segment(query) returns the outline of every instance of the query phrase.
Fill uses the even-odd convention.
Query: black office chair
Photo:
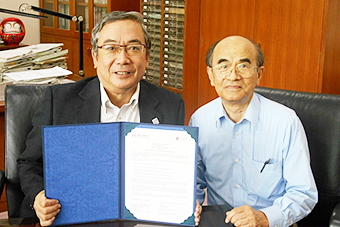
[[[1,170],[0,171],[0,195],[1,197],[4,188],[5,182],[5,172]]]
[[[331,95],[316,93],[310,93],[259,87],[254,90],[260,94],[268,98],[283,104],[295,110],[302,122],[305,129],[309,145],[311,160],[311,166],[318,189],[319,201],[311,213],[297,224],[300,226],[316,226],[320,227],[323,226],[340,227],[340,134],[340,95]]]
[[[48,85],[7,85],[5,91],[5,173],[0,173],[1,178],[0,195],[2,194],[4,184],[6,184],[6,192],[8,212],[9,218],[16,218],[20,217],[20,207],[25,194],[21,191],[20,182],[18,177],[17,164],[17,158],[25,149],[25,142],[28,135],[32,128],[31,120],[32,120],[34,113],[41,103],[44,94]]]
[[[311,164],[319,192],[319,202],[311,213],[304,219],[298,223],[298,226],[321,226],[340,227],[340,121],[340,96],[300,92],[266,88],[255,88],[257,92],[271,99],[279,102],[295,110],[300,118],[305,128],[309,143],[311,158]],[[47,86],[43,85],[7,85],[5,93],[5,118],[6,122],[5,129],[6,140],[5,151],[5,177],[0,171],[0,189],[2,189],[4,180],[6,183],[6,191],[8,207],[8,213],[10,218],[20,217],[19,212],[20,207],[23,197],[17,173],[17,166],[16,159],[25,150],[25,140],[32,127],[31,120],[35,111],[40,104]]]

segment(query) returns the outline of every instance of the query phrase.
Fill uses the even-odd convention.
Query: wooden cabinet
[[[256,17],[255,12],[256,7],[255,0],[244,0],[240,1],[236,0],[230,0],[226,1],[220,0],[215,1],[201,0],[200,11],[201,9],[200,22],[200,26],[199,37],[200,41],[199,52],[199,62],[197,67],[199,68],[198,81],[198,88],[197,99],[198,107],[217,97],[215,90],[211,85],[206,71],[205,56],[210,46],[217,41],[227,36],[236,34],[251,38],[254,36],[255,18]]]
[[[214,1],[206,0],[199,0],[195,1],[185,1],[184,36],[182,83],[182,88],[178,92],[183,96],[186,107],[186,124],[192,113],[200,106],[217,97],[215,90],[210,84],[206,70],[205,57],[208,48],[216,41],[230,35],[240,35],[248,38],[261,45],[265,55],[265,72],[261,81],[260,86],[309,92],[340,94],[340,65],[335,62],[340,56],[340,17],[338,13],[340,9],[340,0],[312,0],[307,3],[302,0],[280,0],[276,1],[270,0],[218,0]],[[164,22],[166,2],[170,4],[176,4],[178,0],[141,0],[141,6],[146,7],[147,14],[159,13],[160,17],[159,24],[160,33],[159,40],[164,44]],[[163,55],[164,51],[164,45],[151,51],[161,52],[159,61],[163,64],[165,60]],[[160,66],[157,72],[160,77],[159,84],[163,86],[164,67]],[[160,12],[155,8],[160,7]]]
[[[114,10],[133,11],[140,11],[140,0],[127,0],[123,1],[117,0],[40,0],[40,8],[44,8],[50,10],[73,16],[80,16],[84,17],[83,36],[84,43],[83,44],[84,72],[86,77],[96,75],[96,72],[93,66],[91,54],[91,31],[95,24],[101,17]],[[79,72],[79,25],[75,22],[60,18],[47,15],[48,19],[41,20],[40,29],[41,27],[41,42],[60,42],[64,43],[64,49],[69,49],[69,58],[67,59],[68,69],[69,69],[76,74]]]
[[[325,50],[325,44],[328,43],[331,37],[326,35],[327,27],[332,23],[339,23],[340,21],[335,21],[329,17],[329,12],[335,8],[328,8],[328,1],[320,0],[315,0],[311,1],[307,4],[300,0],[297,1],[289,0],[280,1],[281,4],[268,0],[259,2],[257,9],[257,18],[255,22],[256,33],[254,39],[262,45],[267,59],[265,73],[262,81],[262,85],[270,87],[312,92],[336,93],[340,93],[340,87],[336,90],[325,89],[323,85],[325,76],[330,76],[331,71],[325,72],[324,65],[325,56],[327,56],[329,50]]]
[[[280,0],[276,1],[270,0],[218,0],[214,1],[206,0],[199,0],[191,8],[198,8],[200,13],[197,18],[192,17],[186,29],[199,23],[199,33],[186,32],[185,40],[193,40],[199,38],[199,45],[195,44],[199,51],[199,59],[196,63],[188,57],[184,59],[184,77],[196,66],[199,70],[197,78],[197,91],[184,101],[189,102],[196,102],[198,107],[218,96],[210,85],[206,71],[205,56],[208,49],[215,41],[230,35],[241,35],[260,43],[265,55],[265,70],[260,86],[310,92],[340,94],[340,66],[336,61],[340,56],[340,13],[340,0],[312,0],[307,3],[302,0]]]
[[[184,37],[185,0],[143,0],[141,3],[141,12],[143,15],[145,24],[147,27],[152,45],[151,50],[149,67],[144,77],[148,81],[178,93],[182,94],[183,90],[183,61]]]
[[[267,87],[312,92],[340,94],[340,65],[336,61],[340,56],[340,15],[340,0],[312,0],[307,3],[302,0],[227,0],[198,0],[192,1],[186,0],[131,0],[127,1],[111,0],[106,4],[91,0],[68,0],[40,0],[42,5],[49,3],[48,7],[58,11],[58,4],[69,5],[70,15],[81,14],[87,12],[84,17],[86,22],[84,37],[84,58],[85,76],[95,75],[90,54],[90,34],[95,18],[94,13],[106,5],[107,12],[114,10],[134,10],[142,12],[146,19],[146,24],[150,24],[160,32],[151,33],[154,45],[151,51],[153,53],[146,79],[156,83],[182,95],[186,104],[186,123],[194,111],[200,106],[217,97],[214,89],[210,84],[206,71],[205,56],[208,49],[215,41],[230,35],[240,35],[252,39],[255,43],[260,43],[265,55],[265,72],[260,85]],[[69,68],[77,74],[78,68],[78,34],[75,22],[70,22],[69,29],[60,28],[61,20],[54,18],[47,23],[41,22],[41,41],[46,42],[64,42],[66,48],[70,49]],[[175,31],[177,37],[170,40],[182,44],[174,47],[182,53],[175,56],[171,53],[166,56],[165,34]],[[165,60],[173,57],[177,59],[182,58],[174,67],[166,67]],[[174,21],[177,25],[166,32],[166,20],[176,15],[176,19],[167,21]],[[175,78],[172,73],[165,73],[176,70]],[[184,30],[180,28],[184,20]],[[183,36],[178,39],[179,33]]]
[[[186,115],[186,122],[188,122],[190,115],[187,113],[192,113],[197,107],[197,97],[198,55],[199,51],[198,47],[199,43],[199,5],[196,1],[186,0],[141,0],[141,9],[152,43],[149,68],[144,78],[150,82],[166,88],[181,95],[185,101]]]

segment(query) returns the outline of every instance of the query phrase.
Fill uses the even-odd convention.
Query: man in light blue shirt
[[[205,197],[204,189],[207,189],[208,205],[224,204],[229,203],[234,209],[226,213],[226,223],[230,222],[237,226],[289,226],[306,216],[314,207],[317,202],[317,190],[311,169],[308,145],[304,129],[301,122],[294,111],[280,104],[270,100],[254,92],[254,88],[258,85],[264,70],[264,58],[260,47],[240,36],[231,36],[217,42],[209,50],[206,58],[207,70],[211,84],[215,89],[219,97],[198,109],[191,117],[190,126],[199,126],[199,147],[197,177],[197,195],[198,201],[201,205]],[[201,208],[198,204],[196,211],[196,222],[199,223]]]

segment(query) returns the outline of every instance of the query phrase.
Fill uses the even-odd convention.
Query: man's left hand
[[[248,205],[243,205],[245,206],[238,207],[231,210],[226,213],[226,218],[225,222],[227,223],[231,222],[232,223],[237,227],[249,226],[256,227],[267,227],[269,226],[269,222],[265,214],[262,212],[254,209]]]

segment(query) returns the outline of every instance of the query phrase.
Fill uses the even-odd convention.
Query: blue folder
[[[61,211],[52,225],[60,225],[91,222],[113,220],[117,219],[124,220],[138,220],[125,204],[124,160],[125,156],[125,136],[135,128],[150,128],[154,130],[176,130],[181,131],[185,130],[196,142],[195,150],[190,154],[194,155],[193,161],[195,162],[198,133],[198,128],[194,127],[166,125],[143,124],[123,122],[118,122],[114,123],[107,123],[53,126],[43,126],[43,151],[44,171],[45,191],[47,198],[54,198],[59,200],[62,206]],[[172,223],[167,221],[163,223],[177,224],[188,226],[194,226],[194,215],[195,204],[194,202],[191,216],[179,223]],[[194,201],[195,203],[195,183],[192,187]],[[141,221],[155,221],[151,219]]]

